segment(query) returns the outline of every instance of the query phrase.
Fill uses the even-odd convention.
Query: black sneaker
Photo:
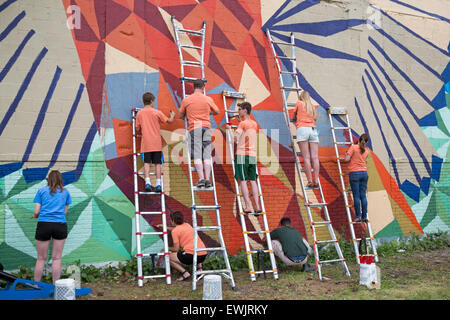
[[[145,192],[153,192],[153,187],[149,184],[145,184]]]
[[[208,180],[204,180],[205,182],[205,188],[211,188],[212,187],[212,183]]]
[[[195,187],[200,188],[206,187],[205,186],[205,180],[199,180],[195,186]]]

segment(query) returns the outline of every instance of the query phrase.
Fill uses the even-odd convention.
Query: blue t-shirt
[[[64,223],[66,222],[65,211],[65,206],[71,204],[72,202],[70,194],[66,189],[61,190],[56,188],[56,192],[52,195],[50,193],[50,187],[46,186],[38,190],[33,202],[41,204],[41,208],[39,214],[38,222],[57,222]]]

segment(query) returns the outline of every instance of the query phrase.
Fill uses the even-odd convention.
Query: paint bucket
[[[75,280],[73,279],[70,278],[66,279],[61,279],[56,281],[55,284],[55,288],[54,299],[57,300],[75,300]]]
[[[222,281],[221,276],[217,275],[207,275],[204,277],[203,290],[203,300],[222,300]]]

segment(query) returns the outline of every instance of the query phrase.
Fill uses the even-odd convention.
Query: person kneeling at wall
[[[182,273],[180,277],[176,281],[183,281],[189,278],[191,275],[182,265],[193,265],[194,245],[194,231],[191,225],[184,221],[184,217],[182,213],[178,211],[170,213],[171,223],[176,227],[166,227],[171,233],[173,241],[173,245],[169,249],[171,252],[169,256],[171,268],[172,267]],[[197,256],[197,272],[202,271],[202,264],[207,256],[207,252],[198,251]],[[206,248],[200,237],[197,237],[197,249]],[[157,225],[158,228],[162,228],[162,225]]]
[[[289,266],[302,265],[302,271],[313,271],[316,269],[307,263],[307,258],[308,252],[312,250],[307,241],[303,239],[299,231],[291,226],[291,220],[286,217],[280,220],[281,227],[270,232],[271,242],[275,255],[279,257],[282,261],[284,263]]]

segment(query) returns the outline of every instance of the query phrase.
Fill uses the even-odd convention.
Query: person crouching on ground
[[[307,241],[303,239],[299,231],[291,226],[291,220],[286,217],[280,220],[281,227],[270,232],[271,242],[275,255],[279,257],[282,261],[284,263],[289,266],[302,265],[302,271],[311,271],[316,270],[307,263],[307,257],[308,253],[311,249]]]
[[[173,241],[173,246],[169,248],[171,252],[169,256],[171,266],[178,271],[181,272],[181,276],[176,281],[183,281],[189,278],[191,275],[182,265],[193,265],[194,249],[194,230],[190,224],[184,221],[184,217],[182,213],[177,211],[171,213],[170,217],[172,223],[176,227],[167,227],[171,233]],[[207,256],[207,252],[198,251],[197,256],[197,272],[202,272],[202,264]],[[197,249],[205,248],[203,241],[197,236]],[[162,228],[161,223],[155,227]]]

